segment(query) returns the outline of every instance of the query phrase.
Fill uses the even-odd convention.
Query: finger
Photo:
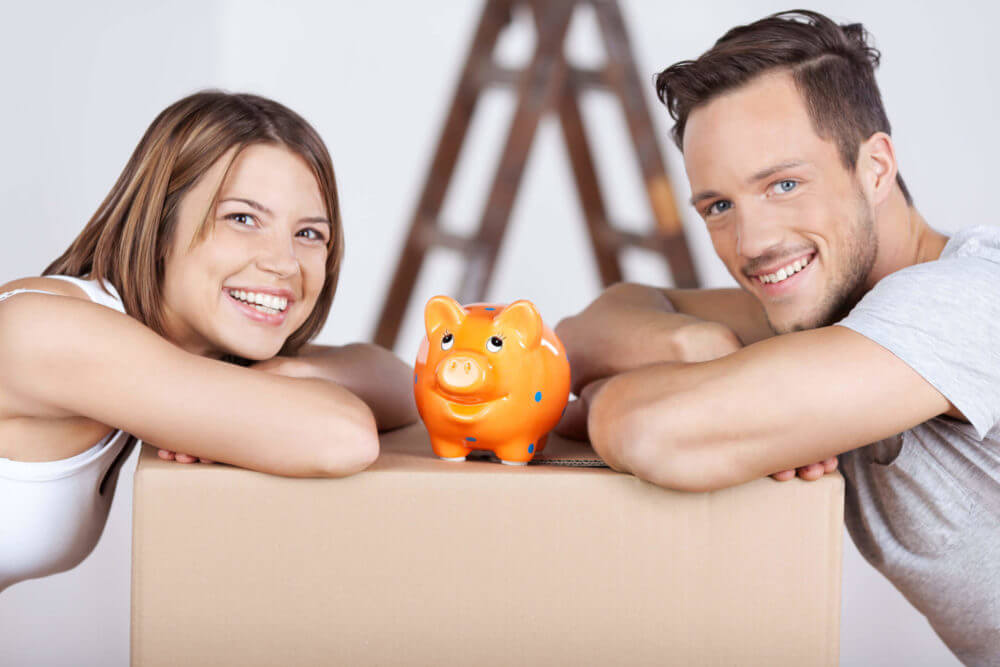
[[[159,449],[158,454],[159,458],[166,460],[174,460],[175,453],[169,450]]]
[[[190,455],[181,453],[177,453],[175,456],[175,460],[180,463],[193,463],[197,461],[197,458]]]
[[[799,468],[797,473],[800,478],[809,481],[814,481],[822,477],[825,473],[824,465],[820,463],[815,463]]]
[[[836,470],[838,466],[838,457],[832,457],[825,460],[822,464],[824,468],[825,473],[830,473]]]
[[[580,440],[584,441],[588,439],[587,424],[587,411],[584,402],[579,399],[568,403],[565,411],[560,421],[556,426],[554,430],[564,437],[575,440]]]
[[[789,469],[771,475],[772,478],[778,481],[787,481],[794,478],[796,474],[796,469]]]

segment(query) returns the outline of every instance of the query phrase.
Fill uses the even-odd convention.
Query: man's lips
[[[788,274],[787,264],[770,273],[761,273],[751,276],[750,280],[754,288],[764,296],[770,299],[780,298],[789,295],[807,280],[817,259],[815,253],[807,256],[807,263],[803,266],[794,259],[792,265],[801,267]]]
[[[752,279],[760,279],[760,277],[777,273],[780,269],[785,269],[800,260],[806,260],[807,263],[811,263],[817,253],[814,249],[810,251],[791,256],[779,262],[774,262],[767,267],[762,269],[756,269],[753,271],[743,271],[745,275]]]

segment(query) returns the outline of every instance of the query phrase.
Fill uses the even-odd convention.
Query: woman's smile
[[[250,289],[225,287],[222,291],[226,299],[244,316],[253,321],[272,326],[279,326],[284,323],[290,307],[295,303],[294,295],[290,290],[259,287]]]

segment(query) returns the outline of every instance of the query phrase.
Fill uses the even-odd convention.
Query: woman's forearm
[[[412,388],[412,369],[390,351],[372,344],[356,343],[338,347],[311,345],[304,348],[295,360],[301,374],[314,376],[339,384],[360,398],[374,414],[378,431],[387,431],[414,423],[418,418]]]

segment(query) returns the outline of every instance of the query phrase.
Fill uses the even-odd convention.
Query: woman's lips
[[[246,303],[234,298],[227,290],[223,290],[226,299],[241,313],[253,321],[268,325],[277,327],[284,323],[288,313],[288,309],[279,313],[271,314],[262,312]],[[289,303],[289,309],[292,303]]]

